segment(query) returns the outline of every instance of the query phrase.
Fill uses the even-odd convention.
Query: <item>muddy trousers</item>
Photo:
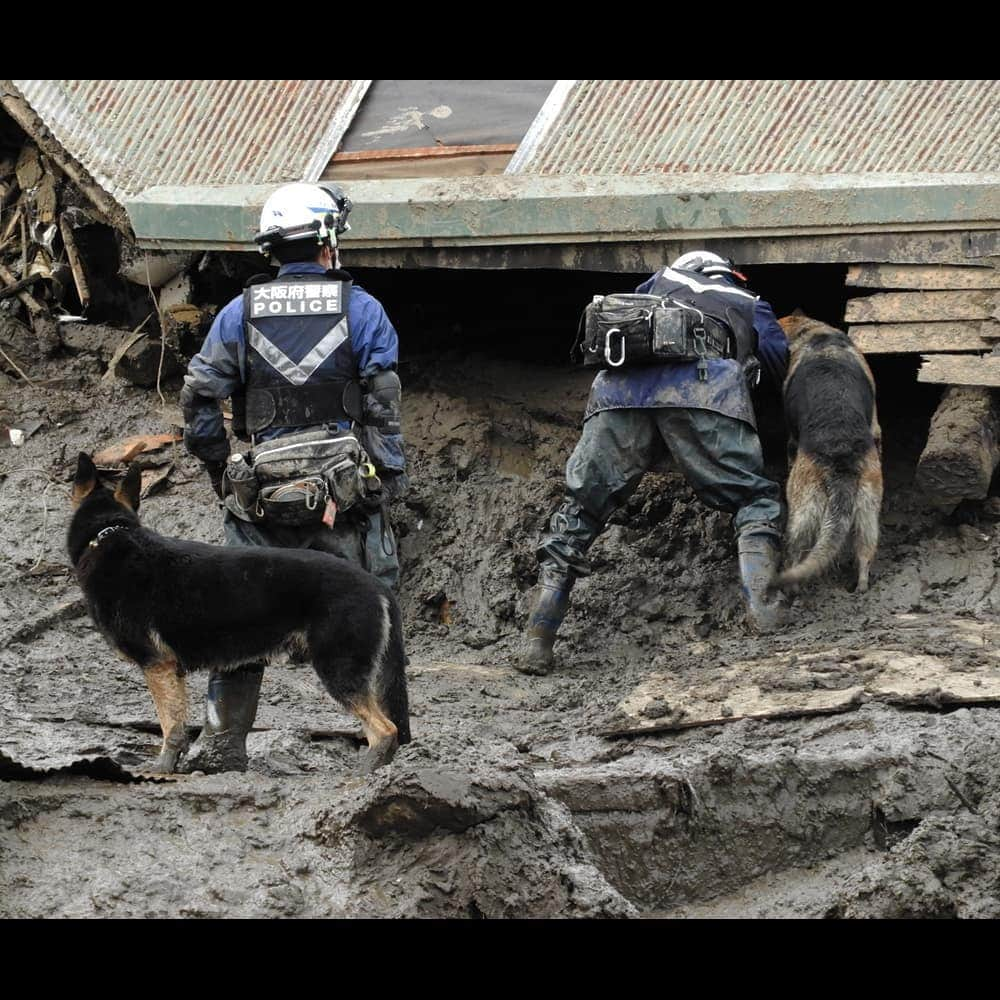
[[[243,521],[227,511],[223,520],[226,545],[313,549],[330,553],[360,565],[395,589],[398,582],[399,570],[395,540],[390,526],[379,509],[371,513],[353,513],[336,521],[332,530],[324,526],[319,529],[257,525]],[[247,770],[246,738],[254,722],[265,664],[262,660],[228,671],[210,670],[206,702],[206,717],[202,732],[189,753],[184,769],[210,772]]]
[[[582,435],[566,466],[566,497],[550,518],[549,529],[538,547],[537,556],[548,577],[565,576],[571,581],[591,573],[586,553],[605,526],[607,519],[635,492],[644,474],[668,449],[690,486],[708,507],[734,514],[734,529],[739,537],[760,534],[780,538],[781,500],[780,486],[764,477],[762,450],[756,429],[742,421],[709,410],[676,407],[601,410],[584,423]]]

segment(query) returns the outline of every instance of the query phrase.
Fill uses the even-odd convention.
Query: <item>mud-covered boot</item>
[[[780,558],[779,537],[768,533],[741,534],[738,542],[739,564],[743,595],[746,604],[747,620],[750,629],[759,634],[768,634],[786,625],[786,612],[778,601],[778,595],[769,589],[778,569]]]
[[[231,672],[211,670],[206,699],[206,721],[201,733],[188,754],[181,768],[184,772],[202,771],[206,773],[247,770],[246,738],[255,719],[264,668],[262,664],[253,664]]]
[[[549,674],[554,666],[553,646],[557,631],[566,614],[574,578],[564,572],[550,568],[543,568],[539,575],[537,592],[529,616],[526,633],[526,644],[520,655],[514,661],[515,668],[524,673],[538,675]]]

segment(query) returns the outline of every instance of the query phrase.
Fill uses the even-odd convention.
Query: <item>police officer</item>
[[[536,554],[540,564],[538,586],[528,620],[526,645],[515,664],[524,673],[547,674],[554,665],[553,644],[576,579],[591,573],[586,554],[611,514],[633,494],[654,459],[662,438],[697,496],[711,507],[735,514],[740,572],[749,625],[757,632],[768,632],[781,625],[781,611],[766,590],[779,562],[781,504],[779,486],[763,475],[763,461],[748,384],[758,381],[761,367],[771,383],[780,388],[787,366],[787,341],[770,305],[744,288],[746,280],[730,261],[704,250],[685,254],[638,286],[637,293],[664,296],[716,319],[732,336],[733,356],[711,351],[707,359],[601,370],[592,386],[580,439],[566,466],[566,497],[553,514]]]
[[[203,461],[216,493],[224,500],[224,532],[227,545],[314,548],[358,562],[393,588],[397,586],[399,569],[393,533],[378,500],[357,505],[321,526],[273,524],[250,519],[223,482],[229,448],[219,405],[220,399],[233,398],[234,432],[255,444],[311,429],[356,430],[382,482],[382,500],[399,495],[407,485],[400,421],[400,382],[396,373],[398,337],[381,304],[340,269],[337,236],[347,229],[351,202],[336,185],[287,184],[270,195],[263,208],[256,243],[280,264],[276,279],[262,274],[218,313],[200,352],[191,360],[181,394],[187,450]],[[185,770],[247,770],[246,738],[255,717],[264,663],[232,671],[212,670],[209,676],[205,727],[186,760]]]

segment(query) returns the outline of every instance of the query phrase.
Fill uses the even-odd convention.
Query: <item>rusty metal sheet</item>
[[[623,699],[603,734],[611,736],[716,725],[746,719],[775,719],[848,711],[872,700],[907,706],[975,705],[1000,702],[1000,624],[957,618],[947,623],[958,642],[968,648],[961,656],[942,657],[890,648],[833,648],[806,653],[785,652],[769,657],[734,662],[707,672],[694,683],[672,674],[652,674]],[[918,616],[899,615],[902,624]]]
[[[62,146],[119,202],[149,187],[166,184],[185,185],[259,184],[318,179],[338,146],[371,82],[360,80],[19,80],[12,81]]]
[[[1000,80],[570,80],[557,83],[507,168],[508,173],[558,175],[625,174],[889,173],[894,172],[996,171],[1000,166]]]

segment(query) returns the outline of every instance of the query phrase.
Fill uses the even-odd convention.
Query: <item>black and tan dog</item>
[[[68,532],[68,551],[94,621],[117,651],[143,668],[163,732],[163,745],[153,771],[172,772],[187,749],[185,672],[203,667],[226,668],[261,660],[291,644],[305,647],[327,692],[359,718],[370,747],[362,766],[367,772],[391,760],[398,745],[410,740],[405,660],[399,607],[391,591],[367,572],[345,560],[315,551],[217,546],[165,537],[141,527],[138,516],[141,471],[135,463],[114,493],[100,484],[91,457],[80,453],[73,490],[75,510]]]
[[[788,515],[788,567],[775,580],[776,587],[796,585],[830,568],[838,559],[853,531],[858,591],[866,592],[879,535],[879,519],[883,491],[880,430],[877,418],[875,382],[861,353],[844,332],[797,312],[779,321],[789,340],[790,360],[784,387],[784,409],[789,432],[790,473],[787,485]]]

